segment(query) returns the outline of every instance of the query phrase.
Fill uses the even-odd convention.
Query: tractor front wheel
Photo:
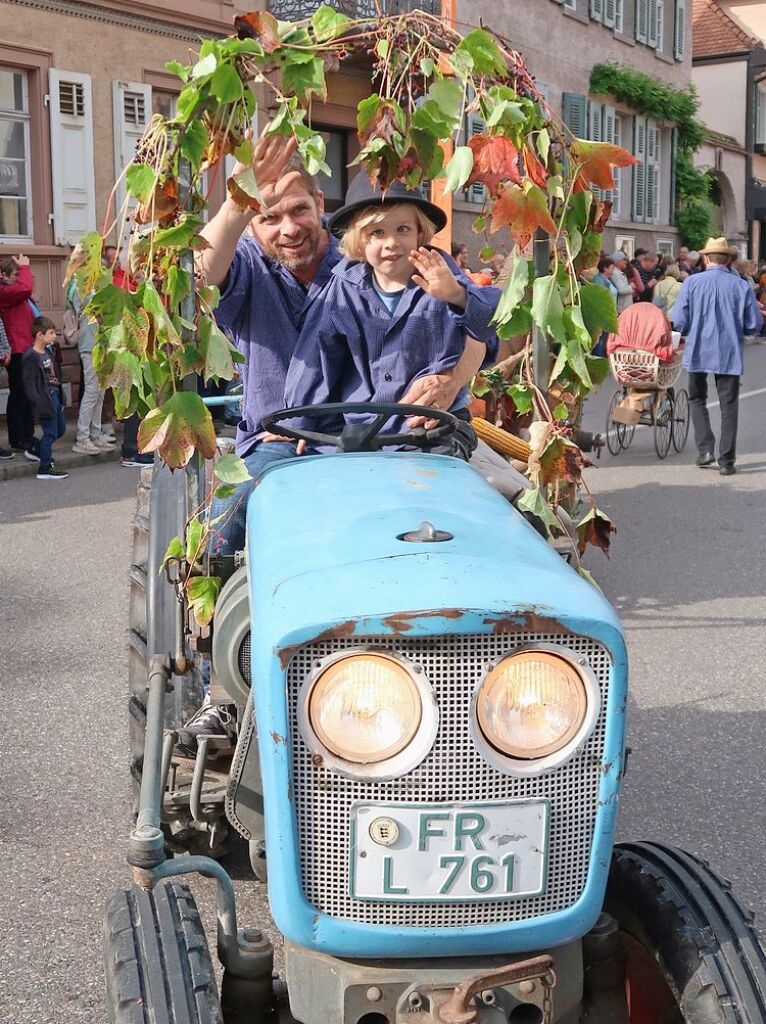
[[[630,1024],[762,1024],[766,1019],[766,955],[752,925],[752,916],[745,913],[728,885],[698,859],[678,849],[651,843],[629,843],[615,847],[604,909],[616,919],[627,955],[626,985]]]
[[[161,883],[148,892],[135,886],[131,890],[114,894],[108,901],[104,926],[104,947],[107,1005],[110,1024],[223,1024],[213,965],[201,920],[188,885]]]

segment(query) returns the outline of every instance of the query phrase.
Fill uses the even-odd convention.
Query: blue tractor
[[[262,475],[248,503],[247,548],[231,567],[216,608],[211,635],[190,636],[187,611],[158,570],[167,540],[195,502],[193,476],[157,468],[143,487],[135,562],[131,722],[138,803],[128,856],[135,884],[109,900],[105,928],[108,1005],[112,1024],[200,1024],[272,1021],[335,1024],[759,1024],[766,1019],[766,959],[750,922],[724,883],[696,857],[652,843],[613,844],[626,758],[627,655],[620,622],[606,598],[573,570],[512,505],[466,462],[418,451],[385,451],[392,439],[379,433],[391,410],[373,407],[373,426],[346,428],[334,454],[277,463]],[[196,700],[200,656],[212,656],[213,685],[239,708],[236,746],[230,759],[214,759],[215,743],[201,739],[195,763],[182,767],[173,754],[174,729]],[[217,858],[225,850],[227,829],[248,841],[255,885],[266,884],[273,920],[283,940],[283,971],[274,976],[272,945],[258,921],[239,925],[231,878]],[[217,950],[223,972],[220,990],[191,889],[179,880],[197,873],[217,881]],[[453,429],[452,416],[440,412],[442,434]],[[286,412],[271,419],[283,434]]]

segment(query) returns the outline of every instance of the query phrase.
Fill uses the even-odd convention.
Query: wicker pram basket
[[[635,349],[617,349],[608,356],[613,376],[617,384],[627,387],[635,387],[644,390],[664,390],[674,385],[681,373],[682,367],[682,352],[676,351],[670,363],[660,361],[658,357],[651,352]]]

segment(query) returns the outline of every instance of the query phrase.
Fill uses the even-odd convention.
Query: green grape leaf
[[[141,203],[147,203],[154,188],[157,177],[153,169],[148,164],[141,164],[131,163],[128,167],[125,174],[125,183],[127,191],[138,198]]]
[[[564,320],[564,309],[558,284],[554,275],[549,275],[535,279],[533,286],[532,316],[535,323],[557,341],[562,341],[565,335]]]
[[[444,119],[451,123],[460,119],[462,113],[464,97],[463,89],[456,81],[448,79],[441,79],[432,83],[429,89],[428,96],[433,100]]]
[[[184,467],[198,448],[204,458],[212,458],[216,449],[216,434],[210,413],[199,396],[195,392],[181,391],[173,394],[160,406],[150,411],[140,425],[138,436],[139,449],[143,452],[158,451],[165,463],[172,469]]]
[[[462,188],[470,175],[473,168],[473,151],[467,146],[457,146],[444,171],[446,172],[445,191],[454,192]]]
[[[217,59],[214,52],[210,52],[196,62],[192,68],[190,75],[192,79],[197,80],[208,77],[215,72],[217,65]]]
[[[193,516],[188,522],[186,528],[186,537],[185,554],[186,560],[190,565],[194,565],[198,563],[204,550],[208,535],[208,527],[207,523],[197,516]]]
[[[236,350],[228,338],[214,321],[206,318],[201,320],[199,328],[199,347],[204,359],[204,365],[202,371],[203,379],[207,382],[212,378],[230,380],[234,377],[234,365],[233,354]]]
[[[523,415],[531,410],[533,406],[533,393],[532,389],[522,385],[515,384],[509,386],[505,391],[513,401],[519,414]]]
[[[237,484],[245,482],[251,479],[251,475],[248,470],[243,460],[238,456],[234,454],[227,454],[220,457],[214,464],[214,474],[222,483],[233,484]]]
[[[324,101],[327,97],[327,89],[323,61],[318,58],[312,58],[309,62],[301,63],[292,61],[284,67],[282,79],[282,87],[286,94],[293,94],[303,101],[307,100],[311,95],[318,95]]]
[[[499,338],[506,339],[527,335],[532,330],[533,322],[531,312],[527,306],[519,306],[504,324],[497,326],[496,331]]]
[[[596,284],[583,284],[580,289],[580,297],[583,320],[592,340],[595,343],[602,332],[617,333],[617,315],[615,301],[609,290]]]
[[[467,53],[472,59],[472,70],[479,75],[499,74],[506,71],[506,65],[498,47],[491,35],[483,29],[474,29],[463,38],[454,51],[455,54]]]
[[[87,233],[81,237],[70,258],[65,277],[65,285],[74,277],[79,295],[84,296],[95,289],[104,275],[104,269],[102,263],[102,253],[103,239],[96,231]]]
[[[213,616],[216,602],[221,586],[221,581],[220,577],[204,576],[194,576],[188,582],[186,588],[187,599],[199,626],[205,626],[209,624]]]
[[[208,131],[200,120],[190,122],[185,128],[181,144],[181,153],[195,167],[199,166],[205,151],[209,143]]]
[[[166,569],[167,565],[170,560],[182,560],[184,555],[184,549],[180,536],[175,536],[170,540],[158,572],[161,573]]]
[[[171,308],[177,307],[185,297],[190,294],[192,285],[192,280],[189,272],[174,264],[167,268],[165,290]]]
[[[492,321],[493,324],[505,324],[522,301],[529,282],[529,275],[532,264],[530,260],[518,256],[512,262],[511,273],[503,291]]]
[[[215,489],[214,494],[215,497],[221,499],[227,499],[233,496],[237,489],[237,485],[233,484],[221,484]]]
[[[210,92],[222,103],[227,103],[235,101],[241,98],[243,94],[243,83],[234,66],[228,63],[220,63],[213,73],[210,82]]]
[[[515,501],[515,507],[522,512],[528,512],[543,522],[550,535],[555,535],[563,532],[560,522],[551,505],[548,501],[542,488],[536,487],[524,491],[520,498]]]
[[[345,15],[336,11],[332,6],[322,5],[314,14],[311,21],[312,28],[316,39],[320,42],[336,38],[342,34],[350,23],[350,19]]]

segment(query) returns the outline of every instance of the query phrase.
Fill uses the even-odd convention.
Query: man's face
[[[280,197],[274,205],[257,214],[251,222],[251,230],[265,254],[291,271],[303,270],[310,266],[316,256],[323,233],[321,218],[324,211],[324,201],[321,191],[313,197],[301,183],[295,183]]]
[[[622,271],[626,270],[627,262],[626,258],[620,258],[614,261],[614,267]]]
[[[648,271],[653,270],[656,265],[656,259],[653,255],[649,254],[645,254],[640,257],[640,261],[643,268]]]
[[[688,257],[689,252],[688,247],[682,246],[679,250],[679,260],[686,261]]]
[[[117,251],[116,247],[112,246],[106,246],[103,251],[103,262],[105,266],[110,267],[114,264]]]

